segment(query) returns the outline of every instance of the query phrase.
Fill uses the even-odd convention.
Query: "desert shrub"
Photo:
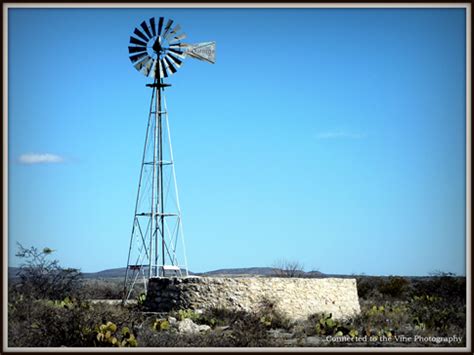
[[[84,298],[91,299],[121,299],[123,294],[123,281],[108,280],[96,279],[98,280],[90,279],[91,280],[84,279],[81,284],[81,292]]]
[[[266,333],[251,334],[250,332],[253,328],[248,328],[244,331],[224,330],[215,330],[210,332],[195,334],[184,334],[173,332],[153,332],[149,330],[144,330],[138,340],[140,346],[151,347],[266,347],[277,346],[278,343],[268,337]]]
[[[350,322],[345,322],[333,319],[331,313],[327,314],[324,313],[319,315],[313,315],[312,318],[317,320],[314,328],[316,335],[324,335],[343,336],[348,335],[354,337],[358,335],[358,331],[356,329],[352,328]]]
[[[301,340],[302,338],[315,335],[324,337],[327,336],[347,336],[354,337],[358,335],[358,331],[353,326],[350,319],[346,320],[337,320],[333,318],[331,313],[317,313],[308,317],[308,320],[300,322],[294,326],[294,331],[295,337]]]
[[[351,320],[352,326],[358,331],[361,336],[368,336],[375,335],[379,337],[383,336],[390,338],[400,335],[413,336],[417,334],[425,336],[449,336],[455,334],[462,337],[465,333],[466,321],[466,309],[465,304],[458,303],[436,296],[416,296],[406,301],[392,301],[376,304],[372,304],[368,301],[361,302],[361,314]],[[452,344],[458,347],[459,344]]]
[[[437,275],[424,279],[419,279],[414,281],[409,305],[413,326],[419,331],[427,335],[435,334],[440,336],[454,334],[465,334],[466,324],[466,279],[463,277],[457,277],[448,273],[438,273]]]
[[[367,276],[365,277],[359,277],[355,280],[357,280],[357,286],[358,296],[363,299],[376,298],[381,298],[382,296],[379,290],[380,287],[383,283],[383,279],[380,277],[375,277]]]
[[[111,322],[121,329],[128,326],[130,335],[135,334],[142,315],[132,309],[102,304],[94,304],[70,298],[59,301],[49,300],[32,300],[24,297],[20,297],[8,303],[8,345],[14,347],[56,347],[65,346],[72,347],[99,346],[110,345],[97,339],[101,325]],[[122,333],[121,343],[126,338],[131,337]]]
[[[394,276],[389,276],[388,280],[384,281],[378,286],[378,290],[379,290],[381,294],[391,297],[395,298],[399,298],[407,293],[410,283],[408,280],[402,277]]]
[[[295,324],[279,312],[275,307],[274,302],[264,298],[260,303],[257,312],[251,313],[242,310],[238,310],[218,307],[204,310],[201,314],[191,313],[198,316],[191,319],[197,323],[209,325],[212,327],[229,325],[230,324],[235,324],[241,319],[248,318],[250,313],[256,319],[258,319],[262,326],[267,329],[284,329],[289,330]]]
[[[223,326],[234,323],[236,320],[245,316],[247,312],[240,310],[234,310],[226,308],[215,307],[208,309],[204,310],[199,319],[199,323],[203,324],[207,324],[213,326]]]
[[[262,316],[254,314],[246,313],[243,317],[236,320],[231,326],[233,343],[232,341],[232,346],[247,347],[275,346],[273,342],[269,338],[267,331],[269,327],[262,320]]]
[[[163,319],[154,320],[148,325],[144,324],[137,337],[140,346],[153,347],[261,347],[278,346],[279,342],[268,336],[268,328],[261,320],[260,314],[229,310],[220,309],[216,309],[204,311],[202,314],[187,310],[181,313],[184,317],[181,319],[194,318],[195,323],[202,324],[210,324],[215,328],[204,333],[190,334],[186,334],[180,333],[170,327],[168,321]],[[215,321],[208,321],[213,318]]]
[[[357,278],[357,288],[359,297],[363,299],[380,299],[386,296],[402,299],[407,299],[414,296],[430,295],[434,295],[446,298],[466,300],[466,281],[465,277],[457,277],[449,273],[439,272],[430,277],[419,278],[391,277],[387,280],[382,277],[365,276]]]
[[[230,327],[232,332],[232,337],[234,340],[234,346],[251,347],[274,346],[279,346],[280,341],[273,338],[269,338],[268,330],[280,328],[289,329],[294,325],[275,309],[274,303],[268,299],[263,299],[260,303],[259,308],[256,312],[234,311],[233,319],[230,323]]]
[[[466,324],[466,308],[465,304],[458,304],[452,300],[437,296],[423,295],[425,296],[414,296],[409,305],[410,313],[414,327],[419,330],[425,331],[425,333],[431,333],[436,332],[437,335],[446,335],[458,334],[465,332]]]
[[[69,346],[84,346],[81,344],[88,343],[92,339],[92,335],[86,332],[82,333],[82,328],[86,326],[82,316],[88,305],[75,303],[67,299],[59,302],[44,300],[31,300],[19,299],[17,302],[9,303],[8,336],[9,346],[18,347],[56,347],[64,345]]]
[[[266,298],[261,300],[257,314],[260,318],[260,320],[267,328],[274,329],[280,328],[288,330],[295,324],[291,321],[280,312],[276,308],[274,302]]]
[[[416,280],[413,283],[413,289],[410,296],[416,296],[431,295],[465,303],[466,297],[466,277],[456,277],[449,274],[442,273],[440,274],[429,278]]]
[[[14,289],[11,295],[13,297],[18,297],[13,293],[21,293],[25,297],[36,299],[49,299],[60,300],[72,295],[79,296],[81,273],[76,269],[60,267],[58,260],[50,260],[49,258],[53,251],[51,248],[45,248],[41,251],[34,247],[28,248],[24,248],[21,244],[17,244],[19,249],[16,255],[23,259],[18,275],[19,280],[14,285]]]
[[[401,334],[405,334],[411,329],[410,322],[409,309],[405,302],[386,302],[382,304],[364,304],[361,308],[361,314],[351,320],[352,326],[356,329],[361,336],[384,336],[388,338]]]
[[[374,303],[374,301],[361,299],[361,314],[346,320],[336,320],[327,314],[316,314],[311,316],[305,321],[294,327],[294,336],[298,339],[316,335],[323,338],[328,335],[334,336],[367,337],[366,339],[375,336],[379,341],[370,341],[358,345],[371,346],[390,346],[409,345],[403,343],[397,343],[396,337],[402,335],[414,337],[415,335],[440,337],[456,335],[465,338],[465,306],[458,303],[448,304],[447,300],[432,296],[422,296],[402,301],[393,299]],[[409,344],[413,346],[463,346],[464,343],[440,344],[430,343],[424,344],[416,343]],[[351,346],[352,342],[328,343],[327,346]]]

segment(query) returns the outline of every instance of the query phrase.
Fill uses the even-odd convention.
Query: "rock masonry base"
[[[188,277],[184,278],[153,278],[149,280],[148,291],[145,305],[149,310],[159,312],[167,312],[178,309],[187,309],[202,310],[214,307],[247,311],[252,312],[257,311],[266,300],[274,304],[275,309],[290,319],[295,320],[305,319],[309,316],[316,313],[332,313],[334,319],[345,319],[360,313],[360,308],[355,279],[341,278],[291,278],[263,277],[235,278],[213,277]]]

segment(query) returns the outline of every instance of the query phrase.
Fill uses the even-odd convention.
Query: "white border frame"
[[[3,128],[3,177],[3,209],[4,213],[3,234],[3,295],[4,299],[3,310],[3,352],[107,352],[164,352],[181,352],[185,351],[194,352],[295,352],[468,352],[472,352],[471,326],[471,289],[472,285],[471,276],[471,237],[472,233],[471,208],[471,95],[471,4],[467,3],[367,3],[276,3],[207,3],[203,4],[174,2],[176,3],[129,3],[125,4],[99,3],[90,4],[86,3],[21,3],[17,4],[9,3],[3,3],[3,45],[4,51],[3,60]],[[358,348],[346,347],[276,348],[132,348],[128,349],[122,348],[115,349],[99,348],[16,348],[8,347],[8,309],[7,304],[8,292],[8,10],[15,8],[92,8],[178,8],[307,8],[466,8],[466,207],[466,287],[467,291],[466,308],[466,347],[462,348],[442,347],[430,347],[424,348],[404,347],[382,348],[362,347]]]

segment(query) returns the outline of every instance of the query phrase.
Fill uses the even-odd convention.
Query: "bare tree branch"
[[[274,275],[278,277],[301,277],[305,274],[303,270],[304,268],[302,264],[296,261],[280,260],[279,260],[274,263],[273,267],[274,271]]]

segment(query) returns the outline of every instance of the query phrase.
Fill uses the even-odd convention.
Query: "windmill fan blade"
[[[152,59],[147,55],[141,60],[135,64],[134,65],[135,68],[139,71],[141,70],[148,60],[147,58],[148,58]]]
[[[136,47],[130,46],[128,47],[130,55],[132,53],[134,53],[143,52],[147,50],[146,47]]]
[[[181,60],[183,60],[187,57],[186,56],[185,52],[178,50],[174,50],[170,48],[169,47],[169,52],[166,54],[172,55],[180,59]]]
[[[174,66],[170,65],[169,68],[171,70],[172,74],[176,73],[177,71],[176,67],[175,69]]]
[[[167,68],[167,66],[163,59],[160,60],[161,63],[162,71],[164,75],[164,77],[168,77]]]
[[[177,35],[177,33],[181,30],[181,26],[178,24],[172,29],[174,30],[169,31],[169,33],[165,36],[166,40],[171,41],[169,40],[173,37],[171,36]]]
[[[131,56],[130,57],[130,61],[131,59],[132,63],[134,63],[145,57],[149,57],[147,53],[148,52],[145,52],[138,54]]]
[[[183,51],[174,49],[172,48],[168,48],[169,51],[174,53],[183,59],[184,57],[183,58],[184,53]]]
[[[189,47],[189,45],[184,43],[171,43],[169,46],[169,48],[184,48],[182,49]]]
[[[168,58],[172,60],[179,68],[180,64],[181,66],[182,60],[179,59],[172,55],[173,54],[168,53],[165,58],[168,59]]]
[[[139,40],[131,36],[130,39],[130,43],[143,46],[146,47],[147,45],[147,43]]]
[[[178,23],[174,28],[172,32],[172,33],[176,34],[177,33],[181,30],[181,27]]]
[[[162,17],[159,18],[158,27],[158,36],[160,36],[162,31],[163,24],[164,18]]]
[[[141,38],[143,41],[147,42],[148,40],[148,38],[137,28],[135,28],[134,33],[137,37]]]
[[[187,34],[183,33],[179,35],[174,37],[172,40],[172,42],[175,42],[180,41],[185,38],[186,38],[186,35]]]
[[[176,71],[176,67],[175,69],[174,67],[170,60],[166,57],[164,58],[167,65],[167,69],[169,69],[172,73],[173,75]]]
[[[166,38],[166,36],[172,25],[173,21],[174,20],[169,19],[171,20],[168,20],[167,25],[166,25],[162,36]]]
[[[150,39],[152,36],[146,23],[146,21],[143,21],[140,26],[142,27],[145,32],[148,36]]]
[[[153,17],[148,21],[150,21],[150,25],[152,32],[153,37],[156,36],[156,31],[155,18]]]
[[[145,63],[140,71],[147,77],[150,72],[154,59],[150,57],[149,59],[145,61]]]

